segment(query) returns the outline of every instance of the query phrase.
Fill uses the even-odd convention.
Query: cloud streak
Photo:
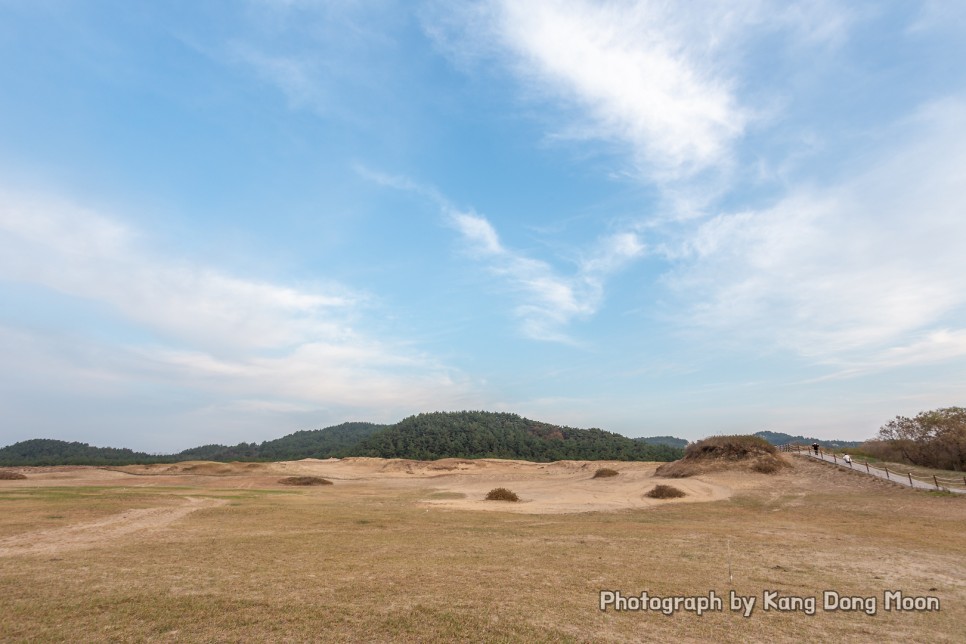
[[[645,254],[645,247],[636,232],[628,231],[601,237],[587,254],[576,261],[573,275],[563,275],[548,262],[530,257],[505,245],[490,220],[474,211],[458,208],[438,190],[417,183],[407,178],[384,174],[359,166],[356,170],[364,177],[383,186],[418,194],[433,201],[439,208],[446,224],[458,233],[468,256],[485,264],[489,273],[498,279],[499,287],[512,293],[518,302],[513,307],[513,314],[519,321],[522,335],[534,340],[572,344],[579,344],[567,329],[574,321],[591,317],[598,312],[603,302],[606,280]]]
[[[48,364],[63,372],[97,374],[95,380],[123,390],[125,381],[145,381],[177,388],[197,388],[225,404],[238,399],[273,408],[360,408],[382,417],[388,409],[410,412],[435,403],[464,399],[469,390],[455,372],[403,342],[380,340],[358,329],[369,298],[339,285],[307,289],[236,276],[209,266],[152,252],[139,234],[114,219],[67,202],[7,192],[0,197],[0,279],[40,287],[52,293],[97,303],[107,317],[135,327],[151,339],[108,344],[77,331],[71,336],[45,338],[40,330],[5,329],[6,336],[24,335],[29,340],[19,344],[36,355],[21,357],[16,364]]]

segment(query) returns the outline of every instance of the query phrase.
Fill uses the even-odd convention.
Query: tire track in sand
[[[140,533],[149,533],[163,528],[195,511],[225,505],[228,500],[207,498],[185,497],[185,504],[178,506],[127,510],[96,521],[26,533],[0,539],[0,557],[22,555],[51,554],[69,550],[85,549],[112,543],[125,536]]]

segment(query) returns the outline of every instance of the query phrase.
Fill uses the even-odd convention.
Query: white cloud
[[[78,332],[62,331],[63,337],[36,330],[18,331],[30,340],[20,344],[26,352],[15,364],[48,365],[55,373],[96,374],[93,380],[114,388],[127,380],[145,380],[175,388],[192,386],[221,400],[257,400],[267,407],[291,405],[321,408],[334,405],[376,410],[391,408],[409,412],[435,401],[461,400],[468,390],[450,369],[401,342],[375,338],[357,328],[367,297],[337,285],[308,289],[239,277],[201,264],[152,252],[137,234],[115,220],[67,202],[0,192],[0,278],[99,304],[110,322],[131,325],[156,339],[148,343],[117,342],[109,344]],[[70,320],[45,322],[70,329]],[[8,368],[22,368],[5,361]]]
[[[356,167],[361,176],[380,185],[421,195],[433,201],[440,209],[447,225],[459,232],[469,256],[485,262],[490,273],[499,279],[500,285],[514,294],[519,301],[514,307],[514,314],[520,321],[522,333],[531,339],[572,344],[574,340],[567,331],[567,326],[577,319],[586,318],[596,314],[602,303],[606,280],[644,254],[645,249],[637,233],[630,231],[613,234],[600,239],[585,257],[578,259],[572,276],[561,275],[550,263],[529,257],[525,254],[507,247],[502,243],[494,226],[486,217],[457,207],[436,189],[419,184],[407,178],[380,173],[361,166]]]
[[[722,215],[700,224],[683,246],[667,281],[688,305],[689,321],[697,326],[728,331],[732,337],[784,347],[817,360],[833,363],[908,363],[914,355],[938,357],[936,338],[959,337],[962,316],[966,303],[961,277],[966,273],[966,254],[961,249],[966,230],[962,192],[966,171],[966,102],[946,101],[925,107],[916,117],[891,129],[889,141],[872,167],[835,187],[799,189],[770,208]],[[924,334],[935,339],[925,344],[911,340]]]
[[[637,161],[659,176],[670,179],[686,176],[726,160],[730,143],[744,131],[748,116],[735,99],[731,80],[715,66],[704,45],[692,41],[694,25],[685,23],[666,3],[595,3],[574,1],[548,0],[529,2],[496,2],[477,5],[462,15],[458,33],[462,37],[494,38],[510,58],[507,62],[532,90],[582,110],[585,115],[557,134],[630,143]],[[452,53],[456,38],[446,31],[446,24],[437,14],[429,29]]]

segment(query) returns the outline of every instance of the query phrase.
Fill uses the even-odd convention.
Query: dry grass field
[[[801,458],[786,457],[794,465],[775,474],[724,471],[670,481],[654,477],[655,463],[533,463],[449,460],[426,463],[356,459],[265,464],[192,463],[118,468],[18,468],[26,480],[0,480],[0,641],[444,641],[466,639],[489,641],[961,641],[966,628],[966,498],[916,492]],[[697,614],[599,610],[600,590],[667,597],[716,593],[725,598],[724,610]],[[886,612],[882,605],[884,591],[940,598],[938,612]],[[822,591],[878,598],[876,614],[822,610]],[[761,609],[764,591],[819,599],[816,614]],[[756,597],[755,611],[747,618],[727,606],[728,591]],[[657,484],[669,482],[687,494],[682,499],[656,500],[643,495]],[[286,476],[322,476],[334,484],[294,488],[278,482]],[[494,487],[508,487],[521,497],[516,504],[482,500]],[[593,478],[602,465],[620,472],[617,477]]]

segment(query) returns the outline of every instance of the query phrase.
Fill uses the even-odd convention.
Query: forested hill
[[[169,455],[154,455],[125,449],[94,447],[83,443],[44,439],[28,440],[0,449],[0,466],[29,465],[113,465],[201,460],[222,461],[270,461],[353,456],[372,456],[390,458],[433,459],[449,457],[474,458],[488,457],[540,461],[565,460],[643,460],[670,461],[681,457],[682,450],[668,445],[652,444],[597,429],[574,429],[526,419],[514,414],[485,412],[437,412],[413,416],[393,425],[353,422],[317,430],[301,431],[273,440],[260,443],[240,443],[234,446],[205,445]]]
[[[107,448],[95,447],[79,442],[69,442],[51,439],[33,439],[14,444],[0,449],[0,465],[105,465],[138,463],[169,462],[173,458],[156,456],[123,448]]]
[[[251,460],[273,461],[339,457],[349,455],[353,448],[367,437],[386,428],[388,426],[363,422],[349,422],[323,429],[299,431],[281,438],[261,443],[242,443],[231,447],[220,445],[208,445],[186,450],[177,455],[182,460],[242,461]]]
[[[664,445],[652,445],[598,429],[578,429],[554,425],[526,419],[515,414],[474,411],[425,413],[410,417],[364,440],[354,451],[355,455],[389,458],[406,458],[424,460],[452,457],[473,458],[503,458],[545,462],[557,460],[639,460],[670,461],[681,457],[682,450]]]
[[[127,449],[93,447],[84,443],[45,439],[28,440],[0,449],[0,465],[113,465],[184,461],[188,460],[231,461],[262,461],[295,460],[306,458],[325,458],[348,455],[360,441],[388,426],[361,422],[349,422],[323,429],[296,432],[281,438],[261,443],[240,443],[234,446],[212,444],[188,449],[176,454],[164,455],[152,455]]]

